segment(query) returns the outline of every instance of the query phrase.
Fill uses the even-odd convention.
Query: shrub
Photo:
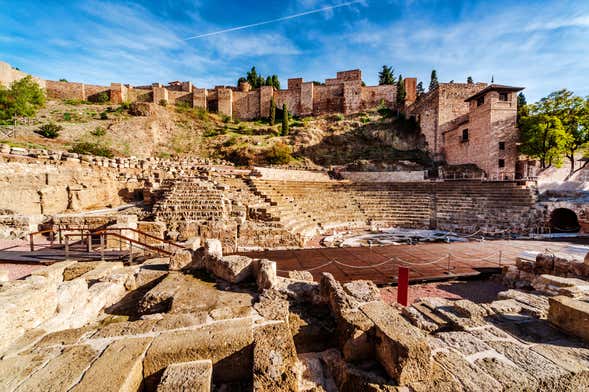
[[[371,121],[370,120],[367,116],[366,116],[364,116],[360,118],[361,123],[365,124]]]
[[[188,109],[188,111],[191,107],[190,103],[185,101],[176,101],[175,104],[176,107],[182,109]]]
[[[72,117],[71,113],[67,112],[66,111],[63,115],[64,122],[65,121],[71,121]]]
[[[168,102],[166,99],[162,99],[159,101],[159,105],[161,106],[165,106],[163,107],[167,106]]]
[[[0,120],[10,120],[17,116],[28,117],[32,117],[37,113],[38,109],[44,106],[45,102],[45,93],[33,79],[30,75],[12,83],[9,89],[0,85]]]
[[[266,161],[271,164],[285,164],[289,163],[292,159],[292,152],[291,147],[283,143],[278,143],[273,145],[270,149],[266,151],[265,156]]]
[[[74,153],[100,156],[110,158],[114,157],[113,151],[107,146],[101,143],[86,142],[82,141],[80,142],[76,142],[69,151]]]
[[[90,134],[97,137],[101,137],[107,134],[105,129],[101,127],[97,127],[96,129],[90,132]]]
[[[53,123],[49,123],[42,126],[41,126],[39,130],[35,131],[38,134],[46,138],[54,139],[58,137],[60,132],[63,130],[63,126]]]
[[[76,106],[84,104],[87,104],[88,102],[83,100],[77,99],[64,99],[63,102],[64,104]]]
[[[238,166],[252,166],[256,158],[249,148],[245,147],[240,148],[233,149],[225,153],[225,159],[233,163]]]
[[[100,113],[100,119],[103,120],[107,120],[108,118],[107,112],[105,111],[104,111]]]
[[[111,100],[108,93],[103,91],[96,96],[96,102],[101,103],[105,103]]]
[[[231,117],[226,115],[222,115],[222,122],[226,124],[230,122],[231,121]]]
[[[344,116],[344,115],[340,113],[341,114],[336,114],[334,117],[336,121],[343,121],[345,117]]]
[[[129,110],[131,106],[131,102],[127,101],[125,101],[121,103],[121,104],[117,109],[118,112],[127,111]]]

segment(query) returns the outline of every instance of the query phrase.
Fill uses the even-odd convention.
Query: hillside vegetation
[[[311,167],[315,165],[341,165],[367,159],[378,164],[389,165],[402,160],[427,163],[427,157],[422,153],[423,141],[418,129],[414,122],[397,117],[387,109],[374,110],[346,117],[341,114],[289,119],[289,134],[281,137],[281,124],[271,125],[266,120],[252,121],[241,121],[189,107],[151,104],[130,104],[116,105],[67,100],[51,100],[24,124],[16,125],[16,137],[1,137],[0,142],[24,147],[70,150],[108,156],[164,157],[188,155],[229,160],[239,165],[269,164]]]

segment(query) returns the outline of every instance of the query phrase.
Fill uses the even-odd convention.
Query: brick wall
[[[46,83],[46,90],[48,98],[59,99],[71,99],[86,100],[85,84],[81,83],[67,82],[49,81],[49,79]]]

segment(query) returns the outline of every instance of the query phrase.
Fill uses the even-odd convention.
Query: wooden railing
[[[95,250],[100,250],[101,259],[104,260],[105,250],[107,250],[108,238],[110,236],[118,239],[119,251],[123,252],[123,246],[128,247],[130,260],[132,260],[133,254],[133,248],[144,251],[149,250],[165,256],[170,256],[177,250],[185,249],[185,247],[172,241],[167,240],[139,230],[134,228],[125,227],[121,228],[105,228],[92,230],[92,229],[81,227],[62,229],[60,226],[57,231],[53,228],[47,229],[29,234],[31,251],[35,250],[34,236],[37,235],[49,234],[50,242],[50,247],[53,247],[56,234],[59,238],[59,243],[64,245],[66,259],[70,257],[71,246],[75,244],[82,244],[87,252],[93,252],[93,239],[98,236],[100,241],[100,246]],[[134,238],[123,235],[123,231],[136,233],[138,238]],[[63,231],[79,231],[76,233],[68,233],[64,234]],[[152,240],[152,243],[148,243],[148,239]],[[76,237],[81,239],[75,242]],[[153,242],[159,243],[157,246]]]

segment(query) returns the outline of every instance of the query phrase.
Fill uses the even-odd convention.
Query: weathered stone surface
[[[164,267],[159,269],[152,265],[143,266],[140,268],[135,276],[135,282],[137,287],[141,287],[145,285],[149,284],[159,279],[162,279],[168,274],[167,265],[162,264],[159,266]]]
[[[157,392],[174,392],[178,391],[205,392],[210,392],[211,388],[212,368],[212,362],[208,360],[195,361],[171,364],[165,370],[161,381],[157,388]]]
[[[589,282],[575,278],[567,278],[550,275],[540,275],[532,282],[532,286],[537,290],[552,295],[565,295],[569,297],[576,298],[589,295]]]
[[[254,309],[263,317],[268,320],[284,321],[288,323],[289,313],[289,305],[288,301],[278,298],[270,298],[265,296],[261,296],[258,302],[254,304]]]
[[[289,330],[288,325],[284,322],[276,322],[258,327],[254,331],[253,372],[253,379],[254,391],[271,391],[275,390],[288,391],[298,391],[298,386],[296,368],[297,357],[294,342]]]
[[[176,271],[181,270],[189,266],[192,262],[192,253],[187,250],[179,250],[173,254],[170,258],[169,267],[170,270],[174,270]]]
[[[51,333],[43,337],[37,344],[38,347],[60,345],[73,345],[79,342],[82,337],[86,336],[90,336],[94,332],[93,328],[87,326],[79,328],[72,329],[68,329]]]
[[[64,279],[64,272],[66,268],[68,268],[77,263],[76,261],[61,261],[53,264],[33,271],[31,273],[32,276],[42,276],[46,278],[51,282],[56,284],[61,283]]]
[[[366,302],[377,301],[381,299],[380,292],[377,286],[372,281],[364,280],[355,280],[355,281],[344,283],[343,286],[345,292],[359,302]]]
[[[98,391],[109,391],[132,392],[138,391],[143,379],[143,368],[142,366],[143,356],[153,338],[130,338],[115,341],[109,345],[99,358],[95,361],[85,373],[80,382],[71,390],[73,392]]]
[[[88,262],[78,262],[71,265],[65,268],[63,275],[64,281],[68,281],[79,277],[92,270],[103,262],[97,261],[90,261]]]
[[[112,305],[121,299],[125,293],[125,289],[124,285],[111,282],[100,282],[91,286],[88,293],[88,301],[85,306],[81,308],[79,312],[72,319],[71,328],[78,328],[95,319],[99,312],[105,308]]]
[[[577,336],[587,342],[589,342],[589,303],[583,301],[579,301],[563,296],[559,296],[549,298],[549,305],[548,320],[552,323],[568,333]]]
[[[119,269],[123,267],[123,262],[108,262],[102,262],[93,269],[82,275],[82,279],[83,278],[90,283],[93,283],[99,281],[103,278],[112,273],[114,269]]]
[[[48,364],[34,374],[17,388],[17,391],[61,391],[68,390],[77,383],[85,370],[100,352],[88,345],[80,345],[68,347],[63,350],[62,354],[50,360]]]
[[[231,256],[225,256],[219,259],[207,259],[207,269],[216,276],[228,282],[234,283],[238,283],[252,277],[254,272],[253,259],[246,256],[233,255]]]
[[[449,346],[460,352],[464,355],[471,355],[480,352],[491,350],[491,347],[471,334],[466,332],[457,331],[455,332],[444,332],[434,335]]]
[[[360,308],[375,324],[377,340],[376,345],[376,351],[378,359],[389,375],[401,385],[413,382],[425,381],[431,374],[430,349],[427,343],[425,334],[405,320],[394,308],[382,302],[371,302]]]
[[[50,360],[61,353],[61,351],[56,349],[42,349],[5,358],[0,362],[0,390],[5,391],[13,391],[20,384],[27,379]]]
[[[144,376],[150,379],[151,384],[158,381],[166,367],[173,363],[207,359],[212,359],[214,370],[213,376],[216,381],[225,382],[239,381],[251,377],[252,359],[253,328],[251,319],[240,319],[219,322],[190,330],[163,333],[154,340],[147,353],[144,362]]]
[[[307,281],[312,282],[314,281],[313,276],[309,271],[304,270],[300,271],[296,270],[293,270],[288,272],[288,278],[295,280]]]
[[[454,301],[453,305],[462,316],[471,318],[476,317],[484,317],[488,315],[488,313],[486,309],[469,300],[462,299],[460,300]]]
[[[57,289],[57,301],[56,314],[40,326],[48,332],[75,327],[79,327],[78,313],[84,309],[88,301],[89,293],[87,282],[82,278],[78,278],[60,283]]]
[[[450,350],[435,351],[432,359],[453,375],[455,380],[459,383],[463,390],[468,391],[497,391],[501,390],[501,384],[477,367],[472,365],[462,356]]]
[[[156,313],[168,311],[171,306],[172,301],[175,295],[183,281],[183,275],[178,273],[169,273],[165,278],[154,287],[146,293],[139,303],[139,309],[140,313]]]
[[[430,321],[420,312],[412,306],[407,306],[402,308],[401,313],[415,326],[425,331],[430,332],[436,330],[439,326],[435,323]]]
[[[258,264],[256,280],[259,291],[270,289],[277,284],[277,273],[276,262],[268,260],[263,259],[258,261]]]
[[[495,380],[500,383],[504,390],[511,391],[533,391],[538,389],[538,383],[531,375],[527,374],[518,367],[513,365],[502,359],[497,357],[486,357],[475,360],[475,364]]]
[[[536,315],[541,318],[545,318],[547,316],[549,304],[548,303],[548,299],[544,296],[534,294],[526,292],[519,290],[515,290],[512,289],[504,291],[498,293],[497,298],[502,299],[513,299],[525,305],[530,307],[536,309]]]
[[[498,352],[517,365],[524,373],[531,374],[537,379],[544,390],[565,391],[571,387],[571,375],[562,368],[540,355],[521,344],[510,342],[495,341],[487,343]]]
[[[6,282],[10,280],[8,270],[4,269],[0,269],[0,282]]]
[[[205,241],[204,250],[204,254],[206,258],[215,258],[220,259],[223,257],[222,248],[222,242],[217,239],[208,239]]]
[[[302,375],[299,384],[299,390],[302,391],[325,392],[338,392],[336,384],[328,370],[324,368],[323,363],[321,358],[323,353],[306,353],[298,355],[300,367],[300,372]]]

